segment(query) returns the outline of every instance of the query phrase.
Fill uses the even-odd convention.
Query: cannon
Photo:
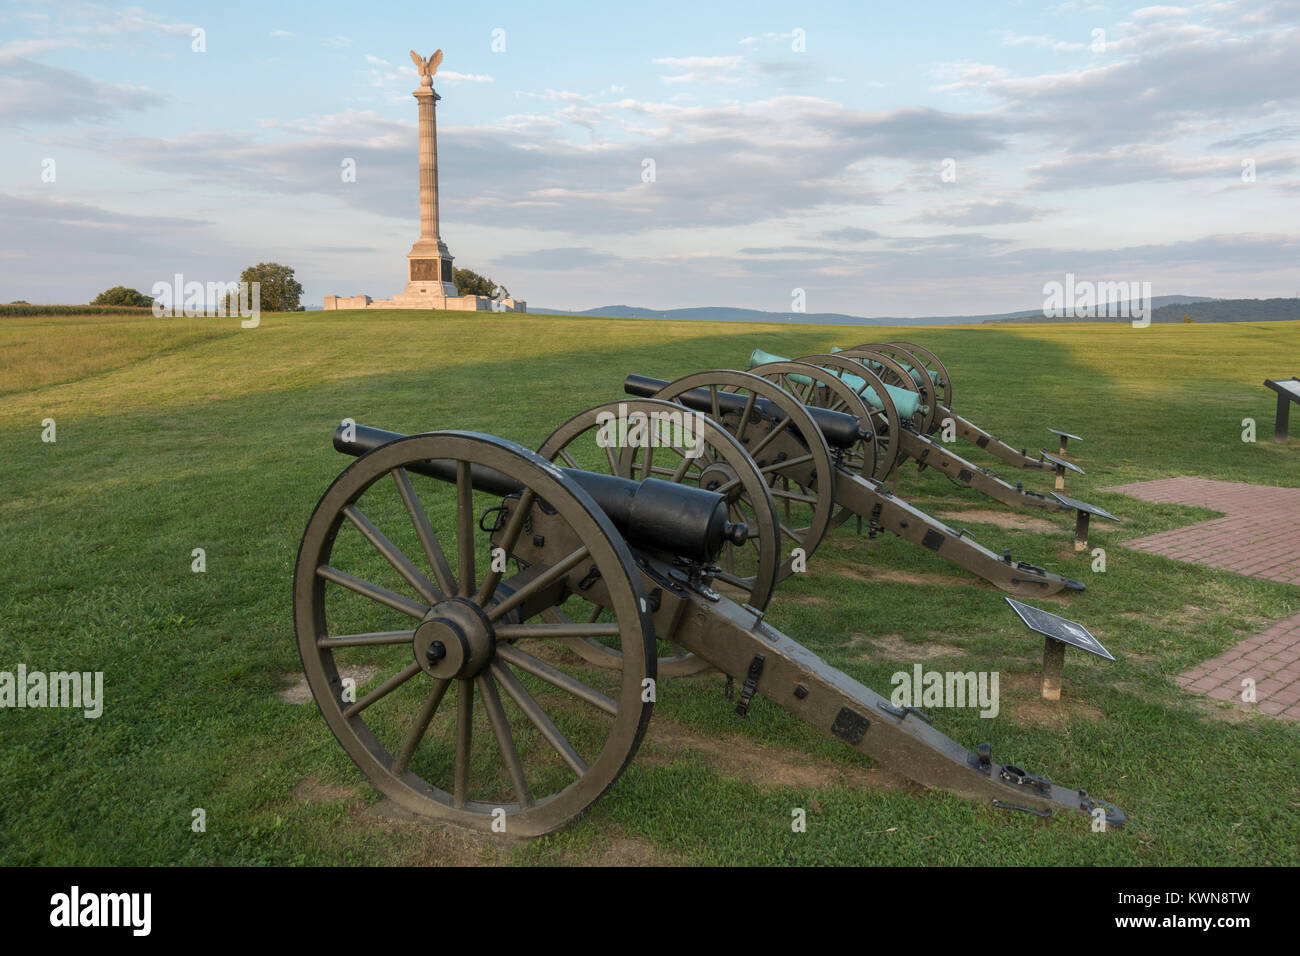
[[[1064,472],[1073,471],[1082,474],[1082,470],[1064,459],[1069,438],[1082,441],[1078,436],[1053,428],[1047,430],[1058,436],[1060,443],[1059,456],[1042,449],[1038,458],[1031,457],[1024,446],[1018,450],[952,410],[952,382],[948,371],[936,354],[916,344],[903,342],[869,343],[845,349],[831,349],[836,354],[844,353],[870,367],[878,369],[889,383],[901,387],[915,386],[933,412],[925,423],[924,433],[929,434],[938,429],[946,419],[951,419],[957,437],[969,442],[1010,464],[1022,468],[1055,471],[1057,490],[1064,489]]]
[[[627,375],[623,388],[628,394],[669,400],[705,414],[719,422],[742,443],[772,484],[772,494],[784,512],[783,528],[807,558],[828,531],[855,515],[871,522],[872,533],[882,527],[942,557],[1016,596],[1050,595],[1065,589],[1083,591],[1084,583],[1051,573],[1039,566],[1013,560],[1008,549],[1000,555],[979,544],[967,531],[956,531],[885,489],[881,482],[861,473],[862,461],[847,454],[871,432],[861,418],[831,409],[807,406],[773,382],[749,372],[717,370],[691,374],[672,382],[636,374]]]
[[[750,358],[750,372],[774,379],[808,403],[863,415],[872,421],[877,440],[874,444],[873,476],[881,479],[905,460],[916,461],[919,471],[932,467],[955,483],[972,488],[1001,503],[1024,508],[1086,516],[1097,515],[1118,521],[1103,509],[1058,494],[1047,495],[1025,488],[1022,482],[1013,486],[987,469],[966,460],[924,432],[933,392],[917,392],[886,384],[873,370],[848,357],[853,351],[803,357],[793,361],[755,349]],[[900,374],[904,369],[883,353],[879,355],[881,362],[896,365]],[[831,376],[819,375],[808,369],[809,365],[828,370]],[[855,393],[848,397],[832,378],[837,379]]]
[[[294,574],[294,623],[304,674],[322,715],[346,753],[379,791],[412,814],[475,829],[529,837],[549,833],[571,822],[610,789],[635,755],[651,717],[656,691],[658,642],[681,646],[744,683],[736,713],[743,716],[759,695],[913,781],[1007,810],[1085,818],[1119,828],[1126,818],[1115,806],[993,758],[990,744],[970,750],[941,733],[916,708],[901,708],[834,668],[765,622],[763,611],[732,601],[712,586],[715,556],[748,536],[748,528],[728,519],[725,494],[644,474],[639,480],[563,467],[506,439],[472,432],[438,431],[408,436],[349,424],[335,432],[334,447],[355,458],[319,499],[303,534]],[[569,649],[594,637],[619,650],[613,666],[597,667]]]

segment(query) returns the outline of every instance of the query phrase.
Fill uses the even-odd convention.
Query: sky
[[[800,297],[807,311],[890,317],[1036,309],[1048,281],[1151,282],[1152,294],[1261,297],[1300,295],[1300,0],[1231,0],[1173,5],[1068,2],[638,3],[157,2],[134,7],[66,0],[0,0],[0,301],[83,302],[113,284],[149,291],[157,281],[227,281],[260,260],[292,265],[311,306],[328,294],[390,297],[406,283],[406,254],[419,234],[415,73],[408,51],[445,53],[436,77],[442,233],[458,266],[486,274],[532,305],[577,310],[616,303],[662,309],[715,305],[789,312]]]

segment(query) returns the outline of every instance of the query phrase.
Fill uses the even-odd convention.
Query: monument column
[[[412,94],[417,99],[419,125],[420,236],[408,254],[408,283],[404,292],[411,295],[457,296],[453,278],[453,258],[440,236],[436,128],[436,102],[441,98],[432,87],[432,77],[443,57],[439,50],[426,60],[411,52],[421,78],[421,87]]]

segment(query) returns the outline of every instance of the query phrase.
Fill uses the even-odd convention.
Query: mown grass
[[[1030,326],[879,330],[442,313],[319,313],[263,317],[260,329],[243,331],[234,320],[64,317],[5,321],[0,336],[0,666],[105,672],[105,715],[94,721],[63,710],[0,710],[0,862],[146,864],[537,862],[870,863],[1294,864],[1300,860],[1300,727],[1228,709],[1179,690],[1173,676],[1300,608],[1300,590],[1126,551],[1123,540],[1205,518],[1208,512],[1099,493],[1108,484],[1183,474],[1283,485],[1300,485],[1300,451],[1268,442],[1274,397],[1261,380],[1300,371],[1300,325]],[[768,619],[859,680],[885,691],[891,674],[939,645],[927,668],[1000,671],[1003,709],[993,721],[967,711],[938,711],[935,725],[964,744],[992,739],[996,755],[1119,803],[1132,819],[1124,832],[1099,835],[1074,822],[1003,814],[879,774],[881,784],[852,783],[865,761],[760,699],[746,721],[735,718],[716,675],[663,683],[645,752],[589,814],[568,830],[531,843],[474,840],[373,814],[376,798],[309,704],[295,707],[276,696],[300,666],[292,632],[290,581],[299,537],[317,498],[345,463],[328,442],[342,417],[401,431],[458,428],[493,432],[534,447],[569,414],[619,396],[625,373],[671,378],[691,370],[743,364],[754,345],[792,356],[884,337],[916,340],[942,354],[954,375],[956,409],[1016,444],[1049,445],[1048,424],[1086,436],[1074,449],[1088,473],[1069,492],[1124,516],[1123,526],[1098,526],[1093,541],[1109,551],[1105,575],[1069,550],[1066,519],[1051,534],[963,522],[985,542],[1089,583],[1089,591],[1048,607],[1087,624],[1120,659],[1114,664],[1068,655],[1064,700],[1048,708],[1031,691],[1041,652],[995,591],[902,541],[837,532],[774,600]],[[901,493],[929,512],[998,508],[932,474],[905,473]],[[775,768],[801,760],[813,768],[801,784],[743,771],[702,746],[668,744],[655,728],[678,728]],[[809,809],[808,833],[791,832],[791,808]],[[1262,442],[1241,442],[1244,417],[1257,419]],[[207,573],[189,571],[194,547],[206,549]],[[57,420],[57,443],[41,442],[42,419]],[[207,832],[191,832],[191,811],[206,810]],[[921,580],[882,580],[887,571]]]

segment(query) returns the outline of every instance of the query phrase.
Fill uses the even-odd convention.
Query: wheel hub
[[[736,471],[731,465],[724,461],[718,461],[704,468],[699,475],[699,488],[714,491],[734,481],[738,478]],[[731,497],[738,497],[741,490],[738,484]]]
[[[464,597],[453,597],[432,607],[414,633],[413,646],[415,660],[424,671],[433,677],[466,679],[475,676],[487,665],[495,651],[495,637],[492,624],[477,605]]]

